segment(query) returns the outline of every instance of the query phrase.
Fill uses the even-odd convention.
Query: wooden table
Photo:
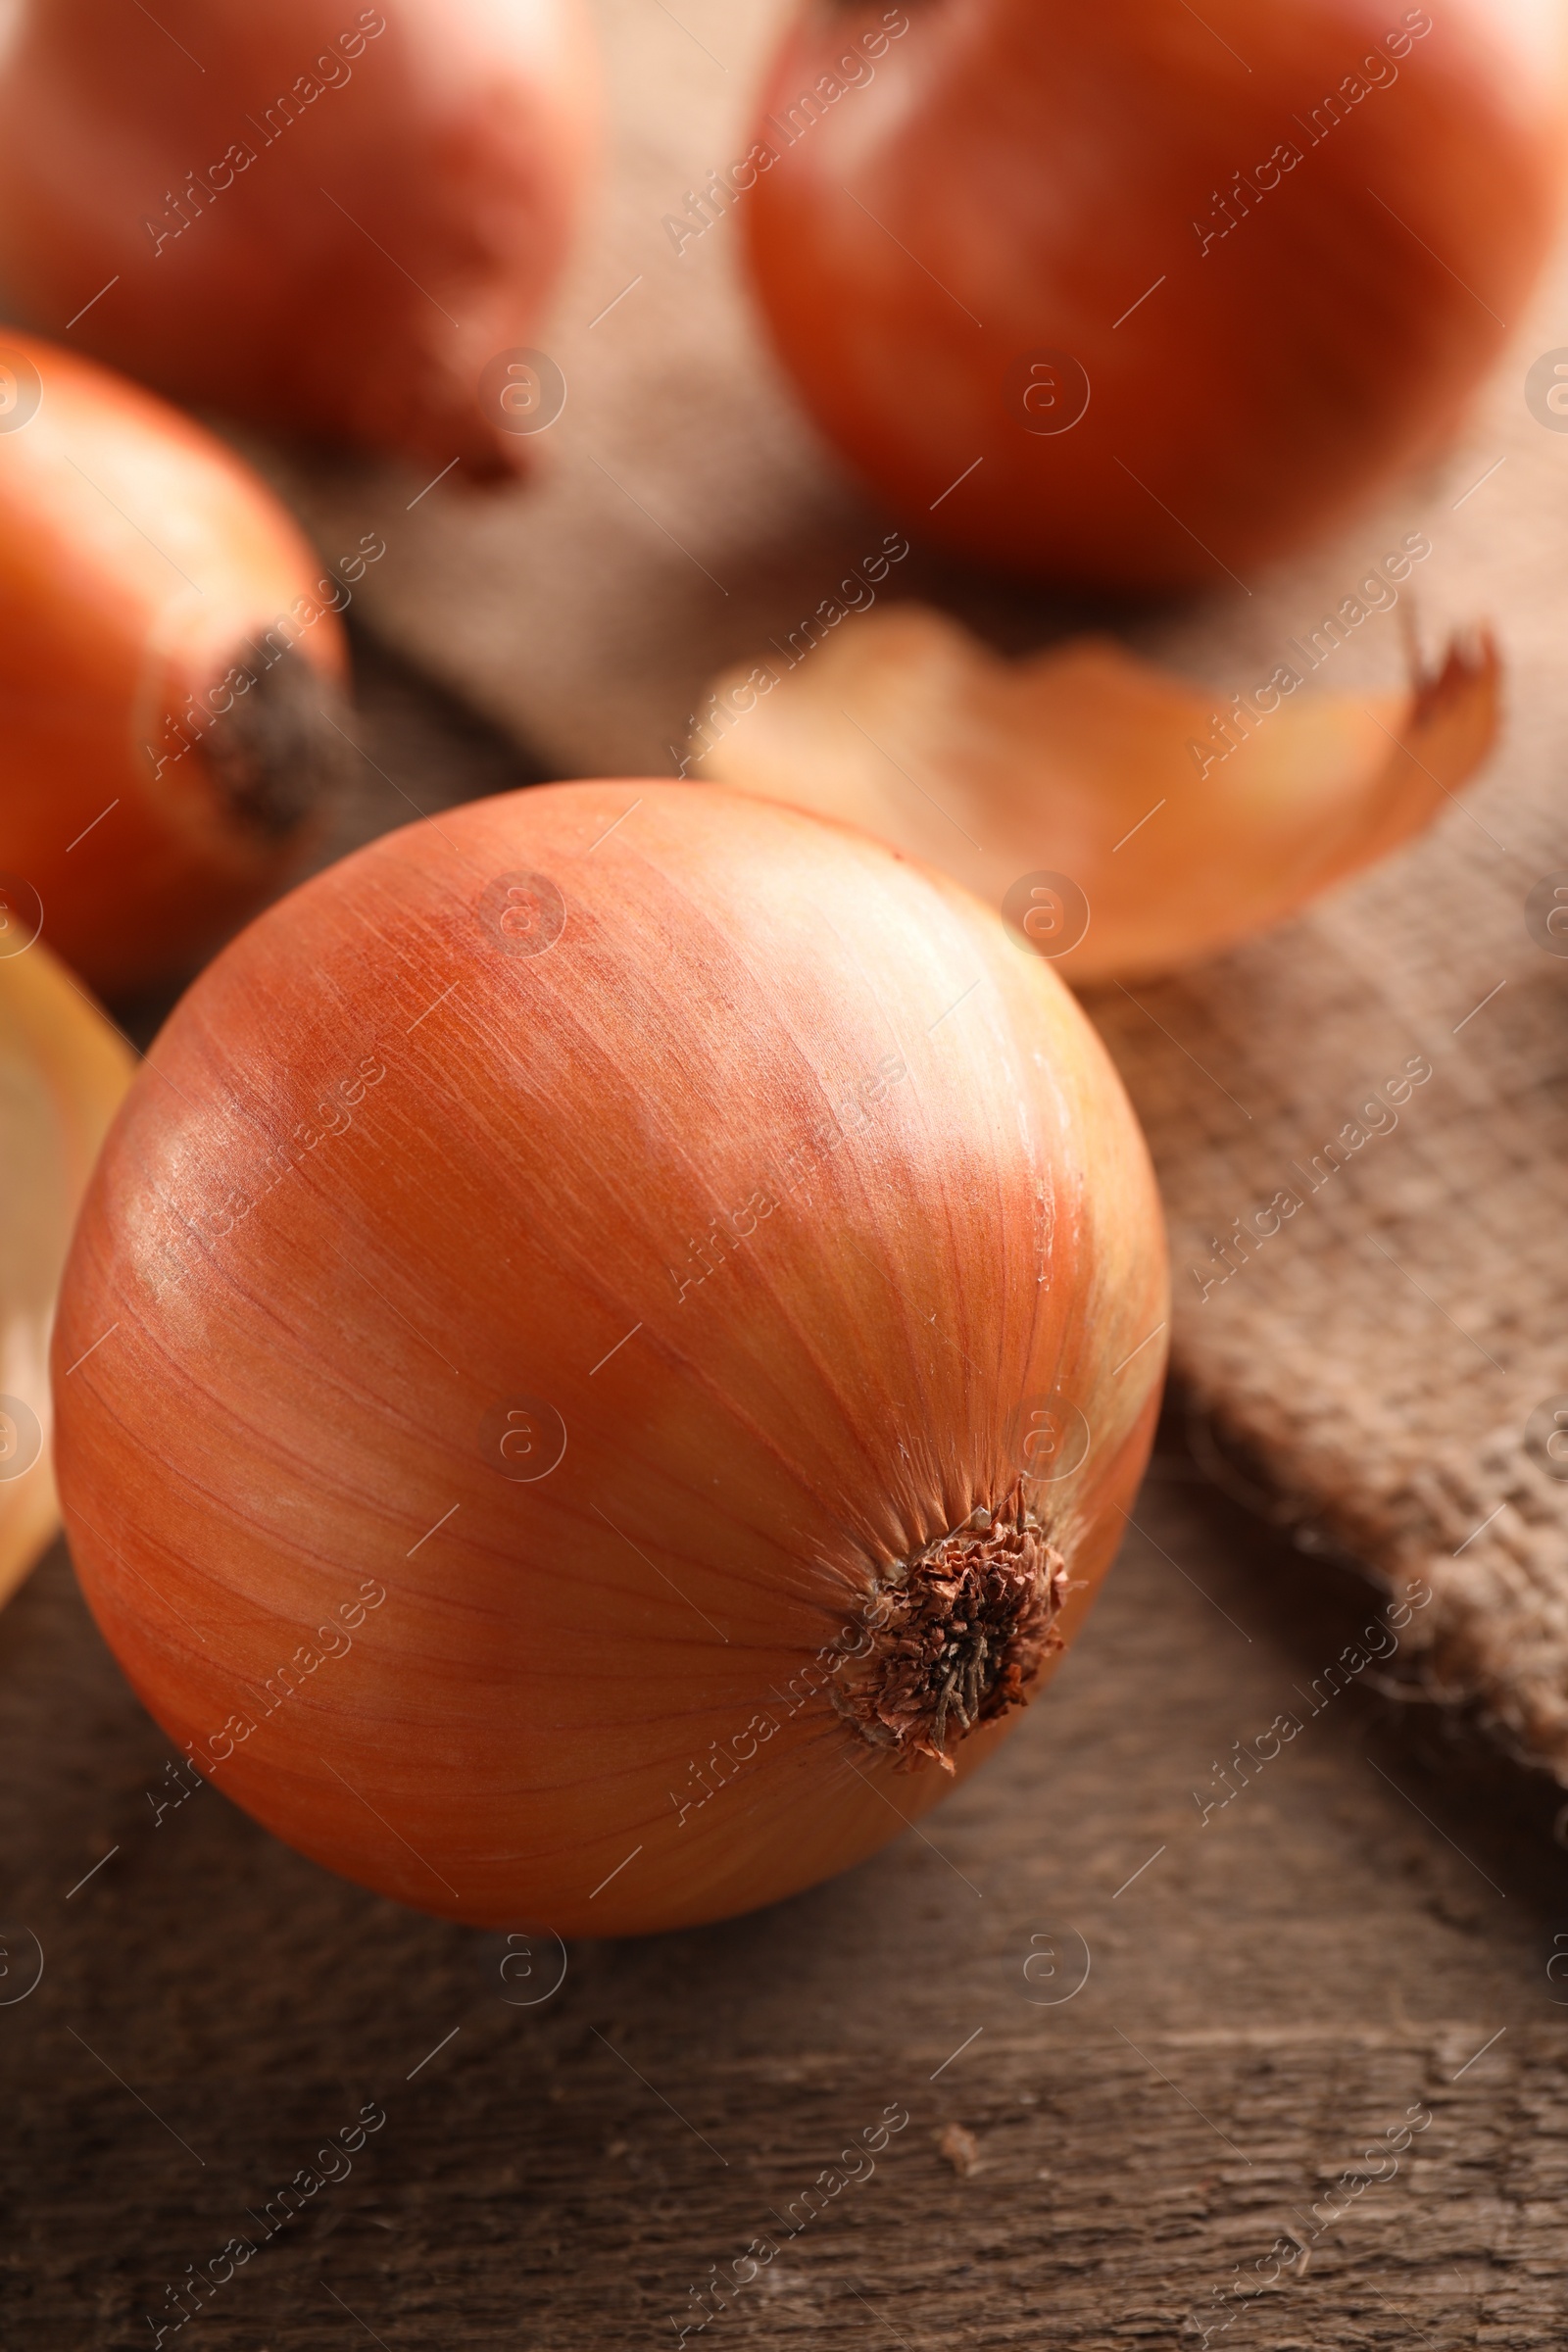
[[[122,2352],[178,2317],[170,2289],[243,2236],[258,2248],[170,2342],[243,2352],[336,2352],[370,2338],[388,2351],[632,2352],[701,2319],[692,2289],[757,2268],[705,2335],[764,2346],[1250,2347],[1559,2345],[1568,2309],[1561,2202],[1568,2171],[1568,1956],[1558,1794],[1376,1680],[1369,1666],[1333,1696],[1325,1671],[1380,1610],[1348,1564],[1245,1507],[1246,1486],[1172,1406],[1117,1570],[1060,1679],[981,1779],[863,1869],[765,1914],[643,1943],[580,1943],[557,1956],[401,1912],[296,1858],[204,1786],[180,1801],[169,1747],[130,1695],[88,1619],[59,1547],[0,1620],[0,1809],[7,1865],[0,2045],[6,2084],[0,2352]],[[365,764],[330,847],[527,774],[516,754],[370,648],[365,651]],[[314,2160],[366,2106],[385,2118],[351,2158]],[[275,2193],[302,2170],[339,2172],[284,2223]],[[837,2163],[853,2137],[905,2116],[871,2165]]]

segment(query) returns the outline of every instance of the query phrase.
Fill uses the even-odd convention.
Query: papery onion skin
[[[1150,1441],[1164,1353],[1165,1251],[1148,1153],[1107,1057],[1064,988],[962,890],[854,833],[701,787],[639,781],[553,786],[473,805],[363,850],[268,911],[202,975],[166,1026],[103,1158],[67,1275],[55,1365],[117,1327],[60,1390],[60,1479],[76,1564],[99,1624],[156,1718],[235,1799],[307,1854],[416,1906],[484,1925],[616,1935],[703,1922],[780,1897],[868,1855],[952,1785],[937,1761],[877,1746],[824,1693],[893,1566],[987,1511],[1032,1510],[1072,1582],[1055,1633],[1070,1636],[1118,1539]],[[959,1778],[1005,1733],[1007,1717],[951,1742]]]
[[[0,901],[0,1604],[9,1597],[60,1524],[50,1449],[52,1418],[47,1363],[55,1298],[75,1216],[98,1150],[131,1078],[132,1054],[83,991],[36,940],[21,946],[16,910]]]
[[[1503,23],[1462,0],[1428,15],[1376,0],[1222,0],[1198,12],[1165,0],[911,0],[907,9],[808,5],[786,36],[756,118],[754,140],[776,156],[740,199],[758,294],[776,345],[816,422],[912,532],[1013,572],[1146,590],[1250,585],[1254,566],[1325,529],[1390,470],[1438,447],[1515,321],[1547,247],[1561,174],[1561,58],[1544,71],[1504,46]]]
[[[353,594],[338,570],[318,562],[298,527],[255,472],[212,435],[151,393],[74,352],[0,329],[0,366],[22,405],[0,436],[0,735],[6,765],[0,800],[0,870],[37,894],[46,942],[106,994],[187,970],[281,882],[308,836],[311,803],[352,753],[334,715],[348,665],[339,610]]]
[[[948,614],[906,601],[856,619],[798,667],[743,662],[711,683],[705,725],[690,741],[693,775],[858,826],[902,853],[930,860],[1019,923],[1032,880],[1067,885],[1073,915],[1037,945],[1072,985],[1164,975],[1217,955],[1293,914],[1314,898],[1399,849],[1445,813],[1493,750],[1498,727],[1501,662],[1485,628],[1457,641],[1401,695],[1298,692],[1303,680],[1287,668],[1255,699],[1220,696],[1134,656],[1112,638],[1073,637],[1021,660],[1001,659]]]
[[[433,466],[463,461],[461,480],[518,473],[535,444],[494,398],[479,399],[480,373],[496,356],[532,344],[567,253],[596,142],[597,79],[586,15],[577,0],[386,0],[383,8],[318,0],[169,0],[152,13],[110,0],[24,0],[0,71],[0,277],[14,314],[74,340],[179,398],[311,437],[401,454]]]

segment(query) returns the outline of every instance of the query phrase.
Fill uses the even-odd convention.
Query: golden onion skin
[[[1072,985],[1162,975],[1219,955],[1403,846],[1446,809],[1494,749],[1500,720],[1503,662],[1488,629],[1457,637],[1398,694],[1297,694],[1300,679],[1288,667],[1220,719],[1209,692],[1100,636],[1068,638],[1021,661],[998,657],[950,616],[907,600],[864,615],[781,676],[745,662],[719,676],[704,700],[712,716],[692,738],[693,771],[716,783],[851,824],[938,866],[1016,920],[1041,922],[1014,878],[1047,869],[1066,891],[1054,963]],[[1361,583],[1369,595],[1392,584],[1381,572]]]
[[[300,1850],[409,1904],[481,1925],[617,1936],[709,1921],[790,1894],[870,1854],[976,1765],[1016,1714],[944,1734],[941,1758],[869,1736],[847,1702],[883,1669],[887,1623],[941,1538],[1048,1552],[1068,1592],[1052,1633],[1071,1636],[1115,1546],[1148,1450],[1163,1368],[1166,1273],[1158,1201],[1142,1137],[1103,1049],[1056,976],[958,886],[855,833],[713,789],[640,780],[552,786],[482,803],[380,840],[270,908],[206,970],[159,1037],[106,1151],[79,1227],[62,1300],[56,1371],[115,1327],[58,1392],[61,1493],[81,1580],[98,1621],[145,1704],[220,1788]]]

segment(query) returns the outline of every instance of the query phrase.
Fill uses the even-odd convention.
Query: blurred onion
[[[908,0],[907,8],[811,0],[784,39],[755,122],[743,205],[757,288],[779,351],[819,425],[911,531],[1017,572],[1144,588],[1249,583],[1253,566],[1323,528],[1393,468],[1438,447],[1519,318],[1549,237],[1561,169],[1559,11],[1547,22],[1544,59],[1512,38],[1521,12],[1455,0],[1432,15],[1375,0],[1208,0],[1200,11],[1167,0]]]
[[[146,391],[82,357],[30,338],[0,339],[0,735],[6,761],[0,800],[0,869],[30,889],[49,945],[108,993],[186,970],[279,883],[308,837],[315,806],[354,752],[341,721],[348,654],[338,613],[369,559],[361,547],[336,566],[318,564],[294,521],[251,469],[210,433]]]
[[[404,454],[433,466],[461,461],[468,478],[518,471],[531,445],[518,402],[537,397],[537,376],[505,370],[536,333],[576,221],[596,128],[598,76],[581,0],[384,0],[384,6],[327,5],[325,0],[161,0],[155,13],[114,0],[18,0],[0,75],[0,279],[13,307],[44,332],[60,332],[176,397],[300,433]]]

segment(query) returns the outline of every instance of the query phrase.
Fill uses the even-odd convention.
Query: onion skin
[[[1161,0],[910,0],[906,11],[852,1],[807,7],[784,39],[753,133],[778,156],[741,200],[756,284],[776,346],[818,425],[913,532],[1011,572],[1143,590],[1250,584],[1253,567],[1328,527],[1384,475],[1439,446],[1518,318],[1548,243],[1560,177],[1560,69],[1542,73],[1504,48],[1502,26],[1463,0],[1427,16],[1377,0],[1219,0],[1199,12]],[[1034,359],[1066,353],[1088,376],[1088,410],[1062,431],[1038,427],[1081,406],[1082,378],[1062,369],[1024,402]],[[843,92],[789,145],[789,107],[827,74]]]
[[[1500,658],[1488,632],[1455,644],[1402,695],[1297,692],[1303,680],[1287,667],[1257,700],[1217,697],[1098,636],[1070,639],[1017,662],[998,657],[946,614],[905,602],[868,614],[816,648],[798,671],[743,663],[712,681],[710,726],[692,740],[693,771],[710,781],[859,826],[901,853],[930,860],[1008,915],[1020,876],[1064,876],[1083,900],[1071,927],[1040,945],[1071,984],[1164,975],[1217,955],[1297,912],[1314,897],[1398,850],[1446,811],[1493,750],[1499,721]]]
[[[54,1302],[74,1222],[98,1150],[131,1078],[132,1056],[119,1035],[40,943],[15,951],[14,914],[0,908],[0,1399],[20,1400],[24,1415],[0,1401],[0,1604],[9,1598],[60,1524],[50,1454],[51,1411],[47,1365]]]
[[[0,272],[13,312],[73,339],[176,397],[305,435],[398,454],[437,466],[460,458],[470,480],[520,472],[532,444],[476,394],[480,372],[496,355],[531,344],[564,261],[595,142],[596,77],[580,0],[386,0],[385,7],[328,6],[321,0],[171,0],[151,15],[114,0],[24,0],[0,77]]]
[[[965,892],[855,833],[706,788],[649,781],[551,786],[481,803],[376,842],[270,909],[200,977],[158,1040],[99,1167],[63,1292],[56,1370],[118,1326],[59,1393],[61,1487],[78,1572],[99,1623],[150,1711],[237,1802],[317,1860],[416,1906],[479,1924],[619,1936],[708,1921],[782,1897],[868,1855],[953,1785],[935,1760],[874,1746],[799,1675],[864,1613],[889,1567],[986,1509],[1019,1501],[1019,1410],[1055,1392],[1084,1414],[1088,1456],[1024,1492],[1073,1581],[1055,1631],[1070,1637],[1115,1545],[1148,1450],[1160,1384],[1167,1293],[1160,1212],[1143,1140],[1105,1054],[1065,989]],[[515,1482],[483,1452],[515,1398],[544,1399],[565,1433],[530,1405],[546,1474]],[[560,894],[564,925],[502,937],[506,888],[542,873]],[[746,1774],[697,1810],[696,1764],[719,1751]],[[1005,1717],[953,1744],[960,1780],[1006,1732]],[[327,1659],[325,1631],[370,1583],[348,1651]],[[298,1690],[268,1704],[267,1682],[298,1655]]]
[[[0,336],[0,360],[17,383],[35,370],[39,403],[22,424],[0,432],[0,733],[7,768],[0,808],[0,872],[22,879],[41,900],[45,940],[107,994],[189,968],[280,883],[307,837],[310,791],[329,779],[347,748],[329,716],[347,673],[346,641],[334,607],[352,592],[318,561],[293,520],[249,467],[195,421],[94,363],[32,338]]]

